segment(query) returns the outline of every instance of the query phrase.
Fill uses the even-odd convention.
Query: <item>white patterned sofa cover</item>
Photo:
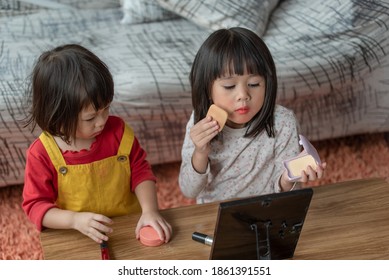
[[[178,1],[160,0],[146,0],[149,11],[159,11],[151,18],[125,9],[127,20],[123,19],[123,11],[118,0],[104,1],[48,0],[26,1],[6,0],[1,2],[0,19],[0,187],[23,183],[26,149],[40,133],[38,129],[33,132],[23,127],[22,120],[26,111],[24,94],[29,73],[38,55],[43,51],[58,45],[68,43],[79,43],[92,50],[106,62],[114,77],[116,92],[111,112],[125,119],[134,129],[152,164],[156,164],[179,161],[186,124],[192,109],[188,76],[193,58],[201,43],[215,28],[239,25],[237,14],[233,14],[227,22],[205,22],[198,15],[194,16],[195,7],[179,7]],[[311,140],[319,140],[365,133],[389,131],[389,1],[362,0],[346,1],[325,0],[255,1],[240,1],[242,6],[262,4],[268,15],[257,15],[262,18],[261,29],[257,29],[257,22],[240,24],[257,30],[271,49],[276,63],[279,81],[278,102],[294,110],[299,120],[303,134]],[[228,15],[233,9],[234,1],[205,0],[196,2],[209,8]],[[194,1],[180,1],[189,5]],[[221,6],[212,6],[208,3],[216,3]]]

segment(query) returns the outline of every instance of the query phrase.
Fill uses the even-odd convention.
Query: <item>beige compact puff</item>
[[[226,122],[228,117],[228,113],[224,110],[214,104],[212,104],[209,109],[207,113],[207,116],[211,116],[212,118],[212,119],[216,120],[219,125],[219,132],[222,130]]]

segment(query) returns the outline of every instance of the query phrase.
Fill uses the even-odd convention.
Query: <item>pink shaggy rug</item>
[[[389,134],[380,133],[380,134],[365,135],[315,142],[313,143],[317,149],[322,159],[327,162],[327,168],[325,177],[320,182],[316,182],[315,185],[321,185],[336,182],[364,178],[382,177],[389,181],[389,168],[388,164],[389,154]],[[8,186],[10,187],[0,188],[0,260],[19,259],[42,259],[43,255],[39,239],[39,233],[26,217],[21,208],[21,202],[22,186]],[[158,179],[157,186],[159,204],[161,209],[176,207],[192,204],[195,201],[183,197],[179,189],[177,179],[179,171],[180,162],[161,165],[152,167]]]

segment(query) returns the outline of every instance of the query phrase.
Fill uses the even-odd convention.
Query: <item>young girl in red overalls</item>
[[[43,53],[39,58],[32,73],[32,86],[30,91],[32,104],[30,116],[27,123],[34,128],[37,124],[43,131],[39,138],[28,148],[25,175],[25,182],[23,194],[23,208],[30,219],[38,228],[75,229],[99,243],[108,240],[112,221],[109,217],[128,214],[141,211],[142,213],[135,230],[138,239],[140,228],[147,225],[152,226],[158,233],[161,240],[168,242],[171,236],[171,225],[159,214],[155,186],[156,179],[146,158],[146,153],[141,147],[131,128],[121,118],[109,115],[109,106],[113,99],[114,91],[113,79],[107,67],[96,55],[79,45],[65,45]]]

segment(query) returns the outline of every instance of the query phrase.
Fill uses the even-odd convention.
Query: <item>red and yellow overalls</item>
[[[117,155],[87,164],[67,165],[61,152],[52,135],[44,132],[39,136],[58,174],[58,197],[56,202],[59,208],[80,212],[92,212],[102,214],[109,217],[123,215],[140,211],[140,207],[137,199],[135,195],[131,190],[130,185],[131,172],[129,160],[129,156],[134,139],[134,134],[131,128],[125,125],[123,136],[118,151]]]

